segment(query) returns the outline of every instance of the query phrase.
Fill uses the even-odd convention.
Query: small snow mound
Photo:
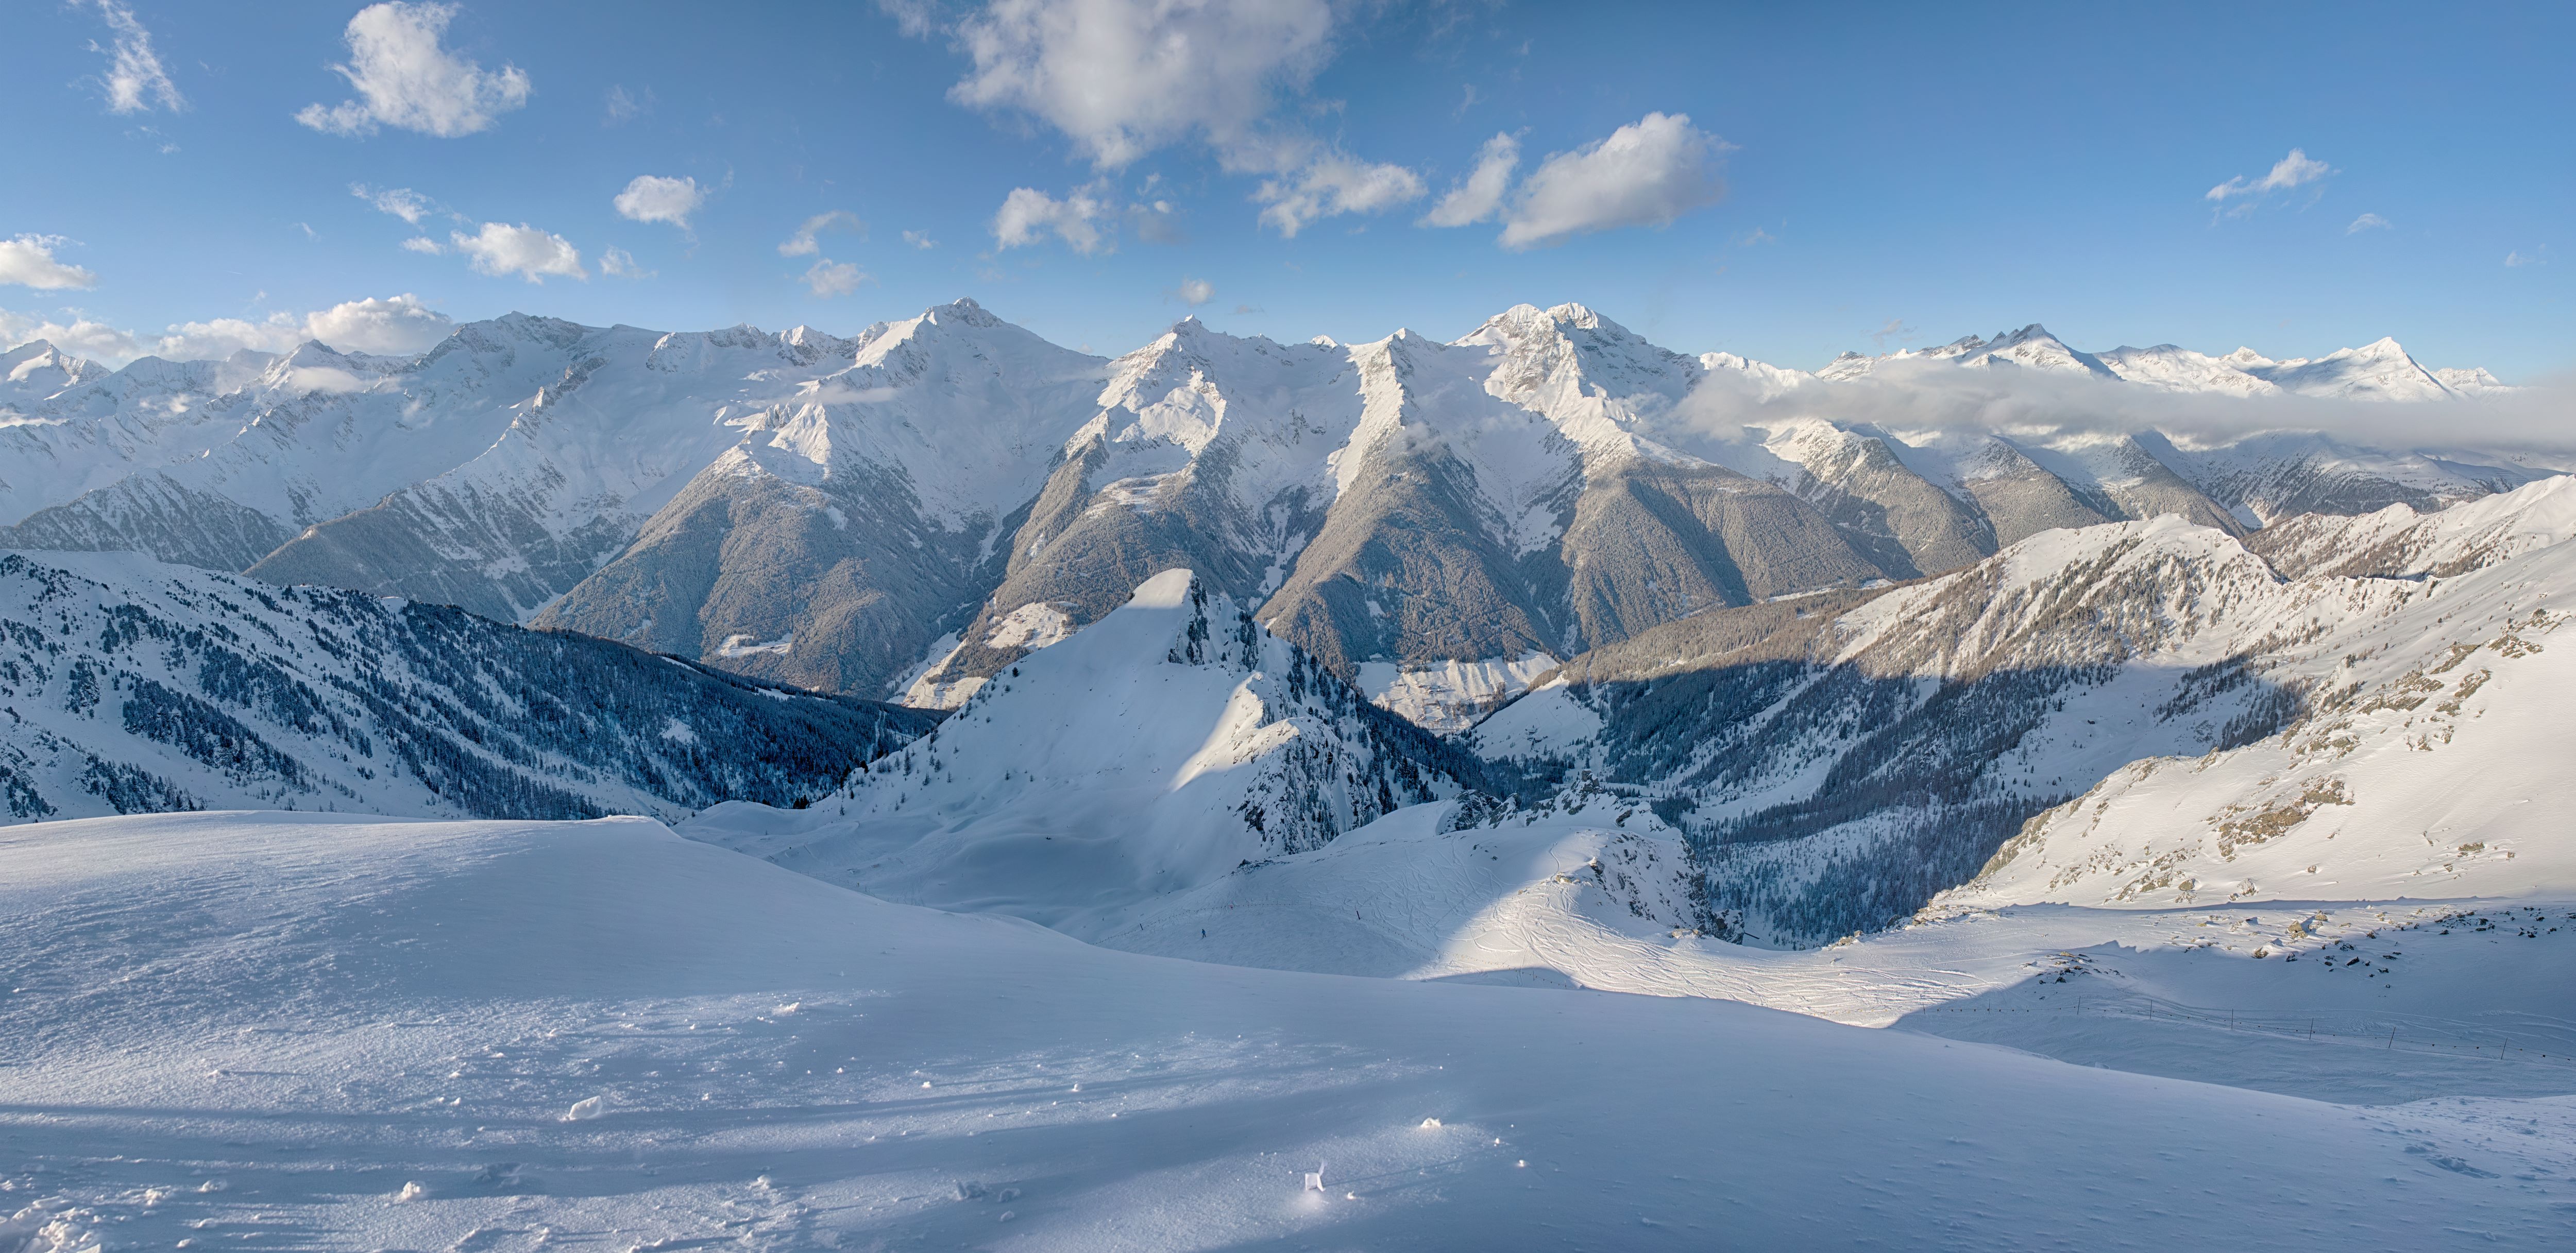
[[[564,1121],[578,1121],[598,1118],[605,1113],[604,1097],[595,1095],[576,1102],[571,1106],[564,1117]]]
[[[408,1181],[396,1195],[395,1200],[402,1202],[409,1202],[424,1198],[427,1194],[427,1189],[420,1183],[416,1181]]]
[[[1442,1121],[1435,1117],[1426,1117],[1419,1125],[1419,1129],[1438,1129],[1443,1126]]]
[[[772,1016],[787,1016],[797,1014],[801,1009],[801,1001],[777,1005],[772,1012]]]
[[[0,1249],[13,1253],[101,1253],[103,1241],[80,1222],[89,1215],[58,1197],[35,1201],[0,1222]]]

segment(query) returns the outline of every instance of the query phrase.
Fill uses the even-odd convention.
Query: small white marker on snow
[[[1320,1162],[1315,1172],[1307,1172],[1304,1176],[1304,1191],[1324,1192],[1323,1176],[1324,1164]]]

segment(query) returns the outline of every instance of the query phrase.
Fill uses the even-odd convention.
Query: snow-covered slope
[[[690,822],[686,831],[879,896],[946,907],[1002,910],[1078,930],[1093,913],[1206,882],[1246,862],[1313,848],[1396,807],[1459,794],[1461,774],[1476,778],[1475,759],[1369,704],[1302,651],[1273,637],[1185,569],[1147,579],[1126,605],[995,676],[931,735],[883,759],[801,814],[748,805],[722,806]]]
[[[0,946],[13,965],[0,1023],[15,1065],[0,1068],[1,1230],[44,1249],[195,1246],[513,1249],[532,1245],[1205,1249],[1272,1245],[1484,1250],[1544,1242],[1627,1248],[2099,1245],[2107,1229],[2162,1246],[2445,1247],[2465,1228],[2496,1248],[2561,1246],[2575,1165],[2564,1102],[2477,1100],[2373,1110],[2066,1065],[2003,1049],[1850,1027],[1723,1002],[1345,978],[1221,967],[1102,951],[1019,924],[890,905],[674,836],[649,821],[435,824],[186,814],[35,827],[0,848]]]
[[[528,632],[439,606],[383,600],[333,589],[283,588],[124,554],[0,554],[0,783],[11,821],[200,808],[313,809],[434,816],[581,817],[623,812],[675,817],[728,798],[786,803],[830,790],[852,767],[926,731],[932,719],[916,711],[772,687],[586,638]]]
[[[2304,891],[2369,841],[2264,853],[2260,875],[2224,868],[2315,816],[2360,807],[2405,836],[2401,876],[2459,863],[2461,842],[2495,849],[2558,755],[2550,712],[2576,684],[2539,659],[2557,599],[2576,597],[2576,480],[2564,476],[2429,516],[2399,507],[2358,519],[2313,519],[2269,537],[2288,578],[2226,533],[2172,519],[2042,533],[1964,571],[1868,599],[1854,593],[1701,615],[1582,657],[1476,729],[1479,749],[1541,781],[1593,776],[1653,804],[1708,845],[1714,903],[1759,936],[1809,941],[1903,917],[1935,891],[1967,879],[1996,847],[2071,850],[2006,858],[2059,889],[2099,879],[2162,902]],[[2354,797],[2420,775],[2429,797],[2371,806]],[[2492,896],[2549,868],[2524,865],[2459,891]],[[2127,827],[2105,825],[2133,789],[2148,795]],[[2368,900],[2399,895],[2376,869]],[[2025,818],[2092,793],[2024,832]],[[2464,734],[2487,746],[2467,754],[2442,750]],[[2528,715],[2506,717],[2506,700],[2528,701]],[[2368,768],[2332,764],[2367,749]],[[2436,831],[2490,832],[2441,843]],[[2272,862],[2297,860],[2295,881]]]
[[[2039,899],[2095,903],[2541,896],[2576,897],[2576,848],[2556,816],[2575,803],[2563,770],[2570,738],[2564,714],[2576,684],[2576,663],[2553,637],[2576,609],[2576,533],[2576,479],[2561,478],[2408,523],[2399,510],[2351,522],[2343,548],[2373,578],[2317,573],[2284,587],[2268,645],[2255,653],[2261,671],[2308,694],[2305,715],[2278,736],[2200,760],[2143,759],[2123,767],[2009,841],[1975,883],[1944,898],[1966,906]]]

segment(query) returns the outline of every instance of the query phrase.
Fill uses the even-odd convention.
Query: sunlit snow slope
[[[24,827],[0,842],[0,947],[11,959],[0,1015],[0,1231],[23,1247],[462,1248],[608,1247],[1411,1248],[2260,1247],[2270,1249],[2565,1247],[2576,1124],[2564,1103],[2478,1100],[2370,1111],[2079,1067],[1985,1046],[1852,1028],[1721,1002],[1337,978],[1184,963],[1097,950],[1022,924],[884,904],[629,820],[555,825],[184,815]]]
[[[1122,608],[996,675],[932,734],[855,775],[847,788],[798,813],[749,804],[719,806],[690,822],[688,832],[878,896],[943,907],[1002,910],[1068,926],[1090,912],[1197,885],[1247,862],[1322,846],[1340,833],[1400,806],[1456,795],[1475,758],[1378,708],[1183,569],[1148,578]]]

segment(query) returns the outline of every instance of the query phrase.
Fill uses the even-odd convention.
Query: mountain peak
[[[1579,303],[1568,302],[1548,309],[1546,314],[1557,324],[1595,330],[1602,326],[1604,321],[1595,311]]]
[[[951,303],[926,310],[924,316],[935,322],[945,318],[966,326],[988,328],[1003,325],[1002,320],[992,314],[970,297],[961,297]]]

